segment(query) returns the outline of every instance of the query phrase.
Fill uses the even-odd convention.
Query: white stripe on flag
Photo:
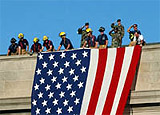
[[[106,66],[106,67],[103,80],[101,90],[98,101],[95,113],[95,115],[101,115],[103,111],[103,106],[104,108],[106,98],[107,96],[111,81],[112,77],[111,77],[113,73],[115,61],[117,48],[112,48],[108,49],[107,61]]]
[[[112,107],[111,113],[109,114],[114,115],[116,114],[116,113],[119,102],[121,95],[125,82],[127,75],[130,65],[131,61],[134,48],[135,47],[126,47],[125,49],[125,53],[123,61],[123,63],[122,67],[119,81],[116,93]]]
[[[88,73],[87,79],[86,83],[85,90],[82,103],[81,107],[81,111],[80,114],[82,115],[86,115],[88,108],[88,107],[90,100],[92,92],[92,90],[93,88],[96,75],[98,62],[99,54],[99,49],[91,49],[90,59],[90,63]]]

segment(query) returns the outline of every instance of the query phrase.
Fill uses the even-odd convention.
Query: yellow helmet
[[[87,33],[92,32],[92,29],[91,28],[87,28],[86,31]]]
[[[39,40],[36,36],[33,41],[35,43],[39,41]]]
[[[19,33],[18,38],[20,39],[24,37],[24,34],[23,33]]]
[[[48,37],[47,36],[43,36],[43,41],[48,40]]]
[[[59,34],[60,38],[61,36],[65,36],[67,34],[64,32],[60,32]]]

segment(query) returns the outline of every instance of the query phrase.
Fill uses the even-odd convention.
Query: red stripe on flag
[[[96,76],[92,92],[91,97],[88,108],[87,113],[88,114],[94,114],[95,112],[96,107],[97,105],[98,99],[100,92],[102,83],[105,70],[107,57],[107,50],[109,49],[100,49],[99,52],[99,56],[97,69]]]
[[[141,52],[141,47],[139,46],[135,46],[133,53],[131,62],[128,73],[127,72],[127,77],[125,83],[122,93],[119,103],[116,114],[123,114],[124,108],[125,107],[129,92],[130,89],[132,84],[133,79],[135,75],[136,68],[139,61],[140,56]]]
[[[117,48],[116,60],[115,61],[114,69],[111,82],[109,89],[108,94],[106,98],[105,104],[103,110],[102,114],[110,114],[113,103],[117,88],[119,79],[120,77],[121,69],[124,57],[125,49],[126,48]]]

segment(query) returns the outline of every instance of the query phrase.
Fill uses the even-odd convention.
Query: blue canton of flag
[[[32,106],[31,113],[34,115],[38,115],[38,114],[42,115],[47,114],[80,114],[80,111],[85,88],[88,71],[90,60],[90,51],[89,49],[85,49],[83,50],[79,50],[69,51],[59,52],[43,53],[39,53],[37,59],[37,63],[36,67],[32,93],[31,106]]]

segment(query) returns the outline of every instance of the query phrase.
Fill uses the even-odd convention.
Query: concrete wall
[[[32,85],[36,62],[36,56],[9,56],[11,57],[4,56],[0,56],[0,113],[6,113],[9,115],[29,115],[30,113],[30,100]],[[143,47],[142,52],[141,58],[138,71],[137,72],[137,78],[136,76],[132,86],[132,90],[129,102],[128,109],[124,112],[131,114],[137,115],[150,114],[160,114],[160,44],[156,44],[154,45],[150,45]],[[128,110],[129,112],[126,111]]]

